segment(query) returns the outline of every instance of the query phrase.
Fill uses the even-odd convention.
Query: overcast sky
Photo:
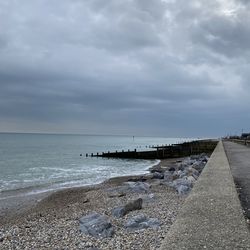
[[[220,136],[250,130],[250,24],[250,2],[245,0],[131,0],[0,0],[0,131],[105,134],[154,135],[171,137],[210,136]]]

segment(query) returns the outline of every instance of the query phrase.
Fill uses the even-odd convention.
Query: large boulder
[[[171,167],[167,170],[171,172],[175,172],[176,170],[176,168],[175,167]]]
[[[174,180],[172,185],[175,186],[173,187],[181,185],[188,186],[192,187],[192,183],[185,175],[185,177],[177,179],[175,181]]]
[[[164,179],[164,174],[156,171],[156,172],[153,173],[152,179]]]
[[[178,172],[179,178],[182,178],[188,175],[188,172],[186,168],[185,170],[181,171],[183,170],[179,170]]]
[[[125,209],[125,207],[124,206],[120,206],[118,207],[114,207],[116,208],[112,209],[111,214],[112,212],[112,215],[118,218],[122,217],[126,214]]]
[[[173,180],[173,173],[169,171],[166,171],[164,174],[164,181],[168,182],[172,182]]]
[[[149,228],[157,228],[160,226],[160,222],[158,219],[154,218],[148,218],[143,214],[139,214],[129,219],[125,222],[124,227],[129,230],[137,230]]]
[[[184,178],[180,178],[174,181],[173,180],[172,187],[174,187],[175,188],[179,195],[180,194],[186,194],[190,191],[193,186],[193,181],[187,177],[182,177]]]
[[[180,163],[177,165],[179,170],[184,171],[187,166],[187,164],[181,163]]]
[[[194,168],[193,167],[189,167],[188,170],[188,176],[192,176],[197,180],[200,174],[199,171],[198,171]]]
[[[109,220],[107,216],[102,215],[95,212],[92,213],[87,215],[81,218],[80,219],[80,230],[82,233],[90,235],[94,237],[100,237],[104,238],[105,237],[109,237],[113,236],[114,232],[113,226],[112,225]]]
[[[201,161],[198,161],[192,165],[192,168],[199,172],[200,174],[204,168],[206,163]]]
[[[191,189],[189,186],[181,185],[180,185],[176,187],[176,189],[179,195],[185,195],[189,193]]]
[[[142,202],[143,202],[142,198],[141,198],[131,201],[128,203],[126,205],[117,207],[112,210],[112,215],[119,218],[122,217],[128,213],[135,210],[139,210],[142,209]]]
[[[192,187],[196,181],[196,179],[192,176],[188,176],[187,179],[191,184]]]

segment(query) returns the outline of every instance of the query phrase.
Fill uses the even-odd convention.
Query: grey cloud
[[[182,3],[176,6],[179,7],[178,11],[174,8],[176,12],[175,20],[179,27],[185,34],[188,42],[191,42],[192,46],[199,48],[199,45],[218,54],[229,57],[244,57],[244,53],[249,53],[250,32],[248,23],[250,18],[248,5],[245,1],[241,1],[241,6],[239,7],[239,1],[235,0],[230,2],[231,6],[229,9],[230,4],[226,1],[215,1],[210,2],[205,4],[205,1],[190,1],[186,4],[180,1]],[[189,37],[192,40],[188,40]]]
[[[0,19],[1,23],[0,40],[0,130],[37,131],[58,131],[90,133],[108,133],[153,134],[170,136],[217,135],[242,127],[245,107],[250,105],[249,98],[248,70],[249,56],[249,29],[247,25],[249,6],[242,0],[234,13],[234,18],[225,14],[223,10],[229,7],[222,1],[187,1],[113,0],[109,1],[93,0],[80,1],[80,0],[27,1],[23,2],[0,0]]]
[[[250,47],[250,30],[247,24],[249,22],[245,18],[241,20],[230,20],[230,18],[218,17],[215,16],[209,20],[206,20],[200,23],[198,28],[193,32],[193,41],[203,44],[208,47],[217,52],[229,57],[244,57],[245,53],[249,53]]]

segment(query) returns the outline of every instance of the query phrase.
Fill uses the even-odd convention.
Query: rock
[[[159,172],[154,172],[153,175],[152,179],[164,179],[164,174]]]
[[[182,177],[184,178],[180,178],[174,181],[173,182],[173,186],[176,187],[180,185],[189,186],[190,186],[191,188],[192,184],[188,179],[187,177]]]
[[[80,228],[81,232],[92,236],[95,237],[109,237],[113,236],[114,232],[113,226],[112,225],[108,219],[108,217],[97,213],[95,212],[92,213],[87,215],[81,218],[80,219]]]
[[[151,186],[147,183],[143,182],[125,182],[126,185],[128,185],[129,191],[137,193],[147,193],[149,191],[150,187]]]
[[[125,211],[125,207],[124,206],[120,206],[118,207],[114,207],[116,208],[112,209],[111,214],[116,217],[118,218],[122,217],[126,214]]]
[[[180,178],[182,178],[186,176],[187,176],[188,173],[187,170],[181,171],[180,169],[178,172]]]
[[[173,176],[171,172],[167,171],[166,171],[164,175],[164,180],[167,182],[172,182],[173,180]]]
[[[173,172],[176,170],[175,167],[170,167],[168,171]]]
[[[88,203],[90,200],[87,198],[83,198],[85,199],[81,202],[84,203]]]
[[[193,185],[196,181],[196,179],[192,176],[188,176],[187,179],[192,185],[193,187]]]
[[[124,227],[130,230],[137,230],[149,228],[158,228],[160,225],[160,223],[158,219],[154,218],[149,218],[149,219],[143,214],[139,214],[129,219],[125,222]]]
[[[187,177],[183,177],[183,178],[178,179],[174,181],[173,180],[172,187],[174,187],[179,194],[187,194],[191,189],[193,185],[192,181]]]
[[[125,215],[131,211],[138,210],[142,209],[142,202],[143,202],[142,198],[140,198],[135,200],[134,200],[128,203],[124,206],[117,207],[112,210],[112,215],[119,218]]]
[[[185,164],[181,163],[179,164],[178,165],[178,169],[182,171],[184,171],[187,166]]]
[[[192,165],[192,168],[196,170],[200,173],[201,173],[205,166],[205,163],[199,161],[197,162],[196,163]]]
[[[201,159],[208,158],[206,154],[207,153],[201,153],[199,158]]]
[[[195,168],[192,167],[189,167],[188,170],[188,175],[191,176],[192,176],[196,179],[198,179],[200,172],[199,174],[199,170],[198,172]]]
[[[143,202],[141,198],[139,198],[137,199],[132,201],[126,204],[125,207],[126,211],[130,212],[128,211],[138,210],[142,208],[142,202]]]
[[[179,170],[175,172],[177,173],[178,177],[179,176],[185,171]]]
[[[173,180],[172,186],[175,187],[182,185],[187,186],[191,185],[190,184],[186,177],[182,177],[184,178],[180,178],[174,181]]]
[[[164,172],[164,169],[160,168],[155,168],[157,169],[151,169],[150,172],[153,173],[157,172],[162,173]]]
[[[190,192],[191,188],[191,187],[183,185],[180,185],[176,187],[176,191],[177,189],[178,194],[182,195],[187,194]]]
[[[208,161],[208,157],[201,159],[202,163],[206,164]]]
[[[174,181],[175,180],[179,178],[179,176],[178,171],[176,171],[172,173],[172,177]]]

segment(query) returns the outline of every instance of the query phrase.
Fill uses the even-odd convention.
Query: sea
[[[192,138],[175,138],[153,137],[122,136],[102,135],[78,135],[56,134],[33,134],[11,133],[0,133],[0,200],[16,196],[20,196],[29,195],[72,187],[76,187],[97,184],[112,177],[142,174],[147,173],[150,167],[159,163],[159,160],[148,160],[118,159],[95,157],[86,157],[86,154],[108,152],[106,151],[136,150],[140,151],[150,150],[149,146],[156,145],[163,145],[183,142],[192,140]]]

